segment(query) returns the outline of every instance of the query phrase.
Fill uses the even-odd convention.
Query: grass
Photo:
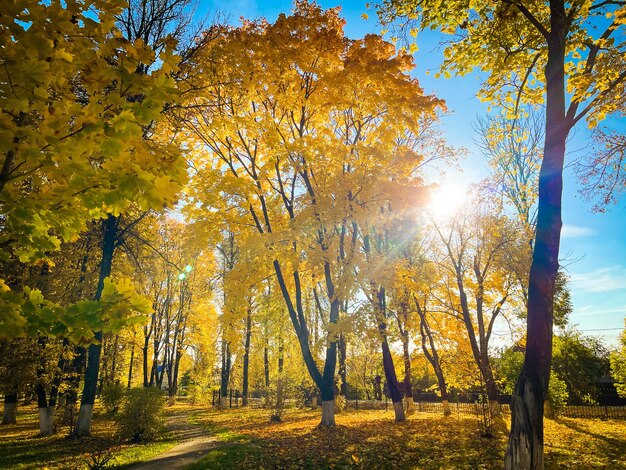
[[[17,425],[0,426],[0,469],[78,469],[87,468],[92,455],[98,452],[114,455],[107,468],[126,468],[135,463],[147,460],[173,447],[177,442],[177,437],[170,432],[157,441],[143,444],[120,444],[116,436],[116,427],[110,416],[95,413],[92,425],[92,436],[79,439],[68,437],[69,427],[61,427],[55,435],[46,437],[38,436],[39,428],[37,407],[31,406],[18,408]],[[180,406],[172,408],[180,411]]]
[[[320,420],[318,412],[295,410],[288,411],[282,423],[270,423],[268,410],[237,410],[220,411],[210,410],[201,418],[206,427],[215,434],[223,444],[190,468],[194,470],[236,468],[240,469],[275,468],[346,468],[443,469],[501,469],[507,440],[505,435],[489,438],[480,437],[476,416],[464,415],[446,418],[435,414],[417,414],[410,417],[407,422],[398,424],[392,422],[392,412],[376,411],[357,411],[345,412],[337,416],[337,428],[320,431],[316,426]],[[626,468],[623,457],[626,453],[626,422],[614,420],[595,420],[564,418],[557,421],[546,420],[545,431],[546,469],[574,468],[579,469],[609,468],[614,469]]]

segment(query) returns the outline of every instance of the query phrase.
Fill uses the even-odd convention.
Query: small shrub
[[[116,413],[121,405],[123,400],[126,389],[121,384],[117,383],[115,384],[106,386],[102,389],[101,397],[105,411],[108,413]]]
[[[337,395],[335,398],[335,413],[340,413],[344,410],[346,409],[347,402],[345,397],[342,395]]]
[[[548,391],[548,395],[547,397],[552,407],[552,412],[556,415],[560,414],[566,405],[569,396],[566,383],[560,379],[558,377],[553,371],[549,379]]]
[[[484,392],[478,395],[478,399],[475,403],[475,412],[477,417],[479,429],[482,437],[494,437],[494,420],[488,397]]]
[[[281,422],[285,411],[285,404],[284,385],[280,379],[275,387],[270,387],[267,398],[269,406],[271,409],[270,422]]]
[[[90,451],[86,456],[85,462],[89,470],[102,470],[108,467],[115,455],[115,452],[119,451],[119,447],[114,447],[112,448],[105,448],[97,450]]]
[[[303,383],[297,386],[296,392],[299,399],[297,405],[299,407],[307,407],[312,406],[313,398],[317,396],[318,390],[317,386],[307,383]]]
[[[187,389],[187,394],[189,398],[189,402],[192,404],[207,404],[211,402],[212,394],[213,390],[211,388],[202,386],[198,384],[190,384]]]
[[[164,427],[164,398],[160,389],[152,388],[137,388],[128,390],[122,407],[116,418],[121,438],[135,442],[154,440],[159,437]]]

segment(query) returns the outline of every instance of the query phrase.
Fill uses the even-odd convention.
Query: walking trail
[[[189,423],[187,419],[189,415],[189,410],[182,410],[174,413],[168,417],[167,428],[177,436],[180,443],[168,451],[153,458],[153,459],[133,465],[128,469],[135,470],[155,470],[159,469],[176,470],[181,470],[198,461],[211,450],[224,445],[208,434],[202,425]]]

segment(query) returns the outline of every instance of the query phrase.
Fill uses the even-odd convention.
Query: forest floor
[[[222,411],[204,406],[177,405],[167,409],[169,433],[159,441],[141,445],[119,444],[115,437],[115,425],[107,415],[94,416],[92,437],[78,440],[66,437],[68,429],[60,428],[55,436],[38,437],[37,407],[23,407],[19,412],[17,426],[0,426],[0,469],[85,469],[97,455],[113,456],[106,468],[128,469],[179,468],[197,461],[186,468],[194,470],[228,468],[247,469],[299,468],[304,469],[328,468],[459,469],[500,469],[506,445],[506,434],[490,438],[481,437],[477,415],[457,414],[447,417],[431,413],[416,413],[403,423],[394,423],[392,411],[349,411],[336,415],[336,428],[323,430],[316,428],[320,418],[319,411],[286,409],[282,422],[269,422],[270,410],[235,408]],[[561,418],[557,420],[545,420],[546,469],[568,468],[577,469],[626,469],[626,420],[610,420]],[[179,467],[171,463],[183,455]],[[175,459],[165,460],[174,455]]]
[[[403,423],[394,423],[392,411],[349,411],[336,415],[337,426],[333,429],[321,430],[316,427],[320,419],[320,413],[306,410],[287,410],[281,423],[270,423],[270,410],[229,409],[224,411],[210,410],[197,416],[220,442],[231,443],[230,447],[218,447],[189,469],[195,470],[228,468],[247,469],[297,468],[428,469],[502,469],[507,435],[485,438],[480,435],[478,418],[472,415],[456,414],[449,417],[428,413],[416,413]],[[595,469],[626,469],[626,420],[611,420],[562,418],[545,421],[545,437],[546,469]]]

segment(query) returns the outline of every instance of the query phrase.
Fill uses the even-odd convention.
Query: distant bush
[[[316,397],[318,392],[318,388],[313,384],[306,382],[304,382],[297,386],[297,387],[298,407],[304,407],[311,406],[314,397]]]
[[[210,387],[206,387],[199,384],[190,384],[187,389],[187,395],[191,404],[206,404],[210,403],[212,396],[213,391]]]
[[[152,388],[139,388],[131,389],[127,391],[123,405],[116,417],[120,435],[122,439],[136,442],[153,440],[160,436],[164,427],[164,397],[160,389],[151,387]]]
[[[552,408],[553,415],[559,415],[567,404],[569,396],[566,383],[562,380],[552,371],[549,382],[548,391],[548,399]]]
[[[116,413],[119,409],[123,401],[126,389],[121,384],[117,383],[116,384],[105,386],[102,390],[101,397],[105,411],[108,413]]]

